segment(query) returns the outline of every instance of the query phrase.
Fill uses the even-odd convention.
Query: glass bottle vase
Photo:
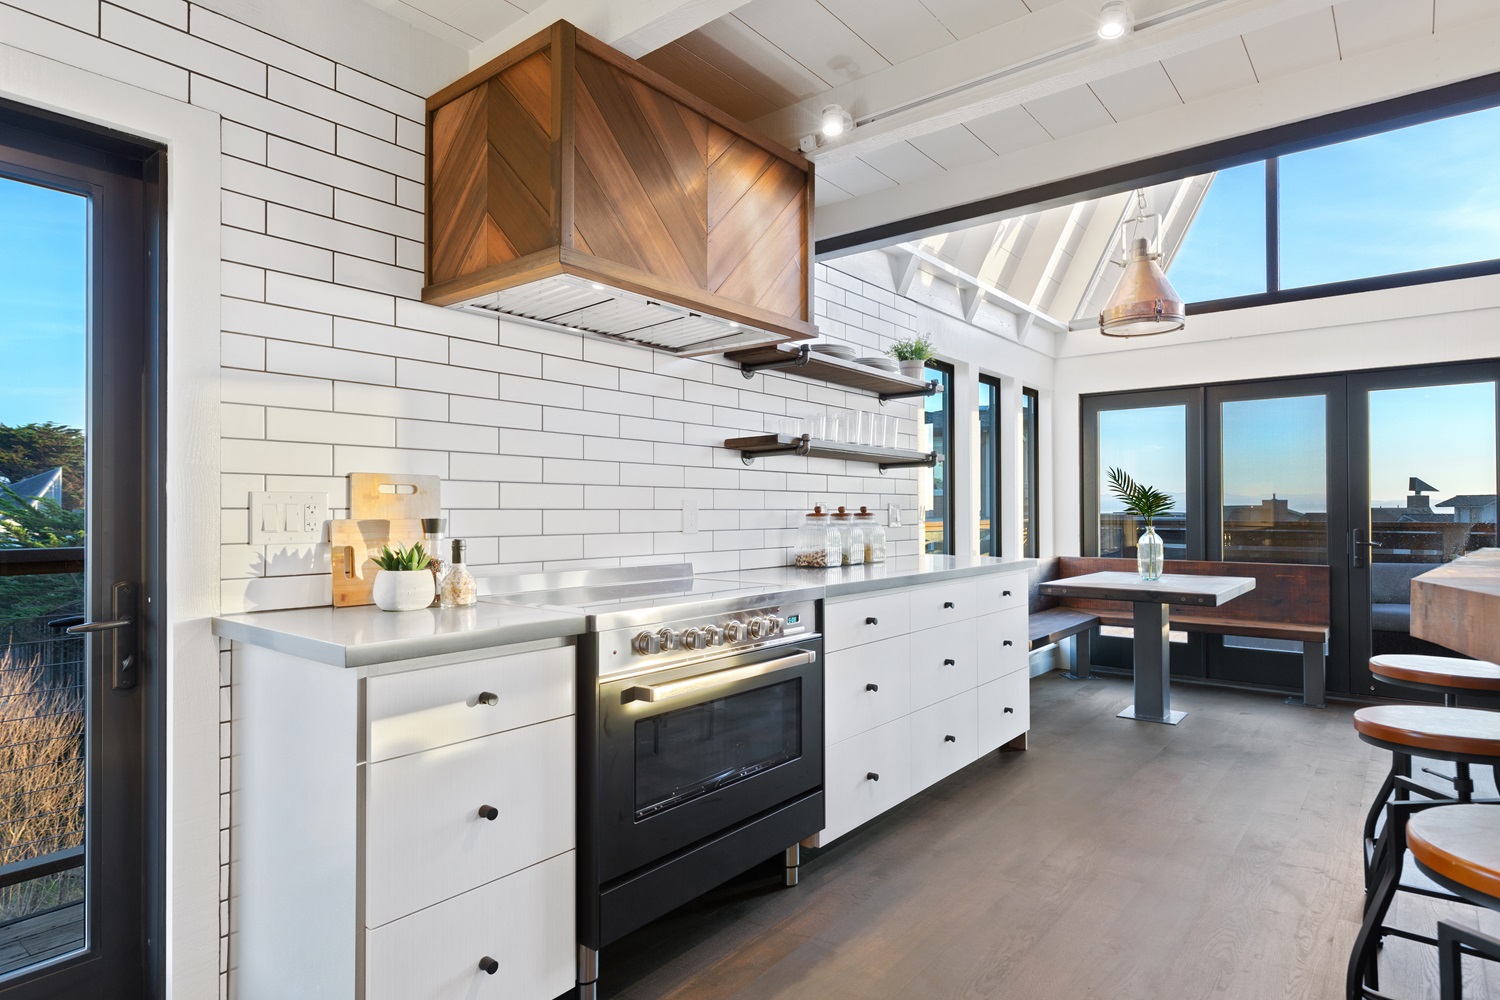
[[[1149,525],[1139,535],[1137,545],[1137,562],[1139,575],[1143,581],[1158,581],[1162,575],[1164,564],[1164,544],[1160,535]]]

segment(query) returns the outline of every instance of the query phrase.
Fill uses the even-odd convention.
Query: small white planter
[[[373,599],[375,604],[384,611],[409,611],[430,607],[435,594],[432,572],[427,568],[411,571],[399,571],[379,570],[373,583]]]
[[[900,371],[903,376],[921,381],[925,379],[926,360],[903,360],[899,362]]]

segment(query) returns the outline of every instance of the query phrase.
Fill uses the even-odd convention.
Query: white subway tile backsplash
[[[450,534],[455,537],[474,536],[505,536],[538,535],[542,533],[542,510],[497,509],[493,510],[458,510],[453,512],[450,518]]]
[[[106,2],[100,9],[100,37],[136,51],[255,94],[264,95],[266,91],[266,68],[264,64],[189,34],[184,31]],[[200,103],[194,93],[194,103]]]
[[[333,344],[337,347],[445,364],[448,360],[448,341],[445,337],[342,317],[333,320]]]
[[[302,144],[331,152],[334,148],[335,126],[329,122],[195,72],[191,77],[191,102],[214,111],[237,122],[262,130],[273,136],[288,138]]]
[[[393,201],[395,192],[395,179],[390,173],[332,155],[331,149],[302,141],[290,141],[273,132],[268,138],[267,163],[271,167],[380,200]]]
[[[337,128],[337,155],[413,181],[422,181],[424,176],[424,160],[421,154],[339,124]]]
[[[272,99],[329,120],[343,126],[347,126],[388,142],[394,141],[396,135],[395,116],[389,112],[272,66],[269,71],[266,94]]]
[[[476,509],[491,510],[500,507],[500,484],[494,482],[450,481],[442,482],[441,489],[442,501],[446,509]]]
[[[548,458],[576,459],[583,457],[582,437],[570,434],[563,434],[515,429],[503,429],[501,433],[501,448],[506,454],[538,456]]]
[[[264,232],[266,227],[266,205],[263,201],[225,190],[221,192],[221,221],[226,225],[258,232]]]
[[[333,389],[333,408],[341,412],[373,414],[424,420],[441,421],[449,419],[449,397],[444,394],[350,382],[335,382]]]
[[[267,274],[266,301],[285,305],[380,323],[392,323],[394,316],[394,301],[390,296],[285,274]]]
[[[542,429],[543,408],[537,404],[518,403],[500,399],[485,399],[463,396],[452,396],[450,406],[450,418],[456,421],[487,424],[492,426],[534,430]]]
[[[414,211],[421,212],[425,211],[425,191],[422,183],[404,178],[398,178],[396,184],[396,202],[399,206]]]
[[[397,300],[395,324],[403,328],[419,330],[491,344],[498,343],[499,321],[495,318],[427,305],[415,301]]]
[[[333,320],[328,316],[304,310],[287,308],[254,301],[226,297],[221,300],[221,326],[226,331],[327,346],[332,343]]]
[[[334,206],[334,216],[340,220],[417,242],[419,252],[424,229],[423,214],[419,211],[412,211],[386,202],[341,190],[335,193]]]
[[[273,204],[268,208],[266,222],[268,231],[273,235],[318,247],[393,264],[396,244],[393,236],[319,215]]]
[[[332,213],[333,189],[326,185],[232,156],[221,157],[221,182],[224,188],[271,202],[288,205],[307,211],[326,215]]]
[[[450,364],[512,375],[538,377],[542,375],[544,359],[536,354],[505,347],[464,340],[451,341],[450,352]],[[547,357],[547,361],[556,360]]]
[[[585,506],[585,487],[580,485],[532,483],[501,483],[499,487],[499,506],[509,508],[538,509],[581,508]]]
[[[387,356],[290,342],[272,341],[267,344],[267,371],[387,385],[395,384],[396,360]]]
[[[652,397],[591,387],[586,387],[583,396],[583,408],[591,413],[610,413],[640,417],[652,417],[654,410],[654,401]]]
[[[233,333],[222,333],[221,338],[221,365],[227,368],[263,370],[265,366],[265,344],[262,338]]]
[[[265,288],[265,273],[263,269],[226,261],[221,263],[221,294],[249,300],[263,300]]]
[[[221,151],[224,155],[264,164],[267,150],[267,137],[265,133],[226,119],[221,119]]]
[[[458,452],[498,453],[501,430],[492,426],[472,425],[448,422],[434,422],[403,419],[397,423],[397,444],[404,448],[420,448]]]
[[[620,465],[612,462],[577,460],[562,458],[545,457],[543,461],[543,481],[551,483],[570,483],[590,485],[618,485],[620,480]]]
[[[191,33],[229,49],[273,66],[281,68],[318,83],[330,85],[334,78],[334,63],[330,60],[198,5],[191,7],[189,23]]]
[[[97,4],[68,0],[60,5],[54,0],[29,0],[25,5],[46,13],[46,17],[38,17],[12,6],[0,5],[0,39],[23,40],[28,50],[60,62],[87,67],[91,72],[182,101],[188,100],[189,76],[187,71],[125,47],[94,37],[96,27],[85,28],[85,34],[49,19],[80,14],[91,19],[97,19]]]
[[[270,270],[294,273],[307,278],[330,280],[333,273],[331,252],[317,247],[225,226],[221,228],[221,252],[224,259]]]
[[[426,141],[425,126],[405,118],[399,118],[396,124],[396,140],[397,144],[419,153],[424,153]]]
[[[403,358],[397,360],[397,384],[403,387],[480,397],[497,398],[499,394],[499,376],[494,373]],[[450,342],[450,352],[453,344],[459,342]]]
[[[375,447],[391,447],[396,445],[396,421],[389,417],[322,411],[297,410],[271,407],[266,412],[266,436],[274,440],[363,445]]]
[[[449,468],[449,456],[447,452],[368,447],[349,445],[334,445],[333,474],[346,476],[351,473],[375,471],[416,475],[431,475],[447,479]]]
[[[499,483],[522,482],[543,482],[544,461],[541,457],[506,455],[489,455],[458,453],[451,456],[450,473],[452,479],[485,480]]]
[[[336,89],[342,92],[376,107],[387,109],[412,122],[420,123],[425,121],[425,102],[422,98],[341,64],[337,69]]]
[[[607,413],[594,413],[586,411],[553,407],[545,407],[543,413],[543,429],[547,431],[579,435],[618,436],[620,432],[620,417]]]
[[[330,381],[312,378],[260,372],[226,369],[220,373],[221,401],[295,407],[305,409],[331,409],[333,404],[333,387]]]
[[[221,468],[226,472],[299,474],[306,475],[327,475],[331,473],[333,462],[333,447],[327,444],[296,443],[226,439],[221,444]]]
[[[498,555],[501,562],[549,562],[583,558],[583,537],[579,535],[549,535],[529,537],[503,537],[499,539]]]
[[[538,378],[525,378],[503,373],[500,377],[500,398],[514,401],[574,408],[582,408],[584,391],[582,386],[546,382]]]
[[[220,406],[221,433],[224,437],[243,438],[265,438],[266,416],[264,407],[250,405],[225,403]]]
[[[649,509],[655,506],[655,489],[650,487],[608,486],[584,486],[584,505],[592,509]]]
[[[421,295],[422,277],[421,272],[357,256],[336,252],[334,262],[334,279],[337,283],[406,298],[417,298]]]
[[[654,443],[650,441],[641,441],[619,438],[584,437],[584,458],[592,460],[638,463],[649,463],[654,461]]]

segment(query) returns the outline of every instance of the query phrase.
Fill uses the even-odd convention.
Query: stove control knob
[[[761,639],[767,635],[767,619],[761,617],[751,618],[748,624],[748,630],[749,638],[753,640]]]
[[[704,627],[703,632],[705,639],[705,645],[710,646],[721,645],[725,640],[723,631],[719,626],[713,625]]]
[[[635,636],[632,642],[632,648],[638,655],[651,655],[657,651],[657,636],[653,633],[644,631]]]
[[[726,642],[738,642],[745,638],[745,623],[738,621],[731,621],[726,624],[725,629]]]
[[[657,632],[657,636],[660,644],[660,652],[666,652],[671,650],[676,646],[677,633],[672,629],[668,627],[664,627]]]
[[[769,634],[773,636],[781,634],[784,632],[785,619],[779,616],[772,616],[768,618],[768,623]]]
[[[695,650],[703,648],[706,644],[703,632],[699,629],[695,627],[684,631],[681,636],[681,644],[683,649],[688,650]]]

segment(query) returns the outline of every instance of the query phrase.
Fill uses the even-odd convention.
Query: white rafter
[[[743,6],[749,0],[547,0],[506,28],[472,49],[470,55],[471,66],[477,67],[559,20],[565,20],[632,57],[644,55]]]

